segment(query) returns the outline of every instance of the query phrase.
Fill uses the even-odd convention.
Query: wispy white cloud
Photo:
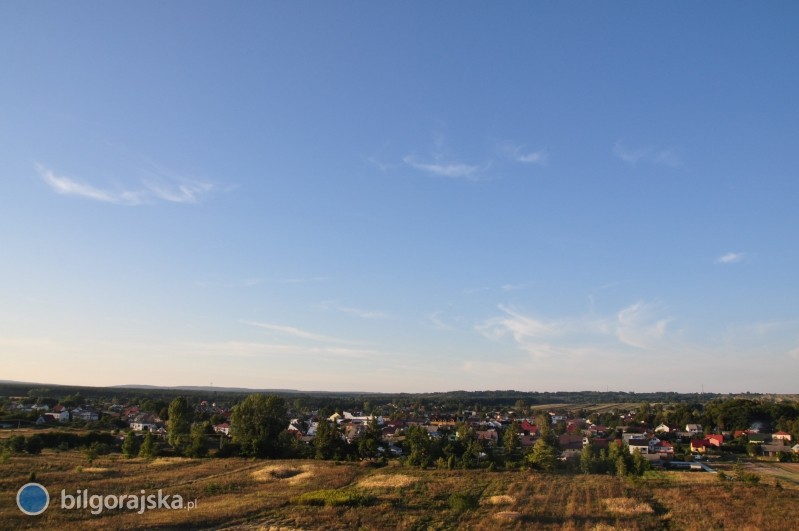
[[[651,349],[662,340],[666,332],[666,328],[671,319],[660,317],[661,309],[659,304],[640,301],[618,312],[614,328],[616,336],[622,343],[642,349]]]
[[[347,340],[319,334],[291,326],[259,322],[255,321],[242,320],[241,323],[251,326],[274,332],[282,335],[319,342],[343,344],[357,344],[357,342]]]
[[[528,344],[529,340],[547,338],[562,334],[565,329],[564,323],[556,321],[546,321],[524,315],[510,306],[500,305],[499,309],[505,314],[489,319],[477,326],[477,330],[488,338],[497,339],[509,335],[520,345]]]
[[[306,356],[324,358],[336,358],[373,359],[377,357],[382,357],[383,353],[374,349],[353,348],[337,346],[307,346],[284,343],[271,343],[240,341],[223,341],[221,342],[199,343],[187,343],[177,347],[185,352],[225,357],[239,357],[250,358],[268,356],[284,356],[301,357]]]
[[[213,184],[188,180],[185,179],[180,182],[171,184],[162,182],[145,181],[144,184],[151,194],[158,199],[170,202],[181,203],[198,203],[209,192],[213,189]]]
[[[499,147],[500,154],[506,158],[518,163],[540,165],[544,166],[548,164],[549,156],[548,150],[544,148],[532,151],[526,149],[522,146],[511,142],[502,142]]]
[[[118,204],[134,205],[142,203],[142,194],[139,192],[135,192],[123,190],[117,191],[104,190],[85,183],[80,182],[69,177],[57,175],[51,170],[39,164],[35,164],[35,168],[45,182],[57,193],[64,195],[81,197],[97,201]]]
[[[624,346],[640,349],[653,349],[664,341],[670,317],[662,317],[663,310],[658,303],[639,302],[621,310],[613,317],[576,316],[559,319],[545,319],[525,314],[512,307],[500,305],[501,315],[486,320],[476,326],[476,330],[486,338],[496,341],[501,341],[506,337],[510,337],[516,346],[536,357],[584,355],[589,352],[603,349],[607,351]]]
[[[458,327],[446,321],[443,316],[445,312],[441,311],[436,311],[426,315],[425,317],[432,327],[438,330],[447,331],[454,331],[458,329]]]
[[[506,292],[509,292],[523,290],[529,288],[533,285],[533,282],[525,282],[516,284],[508,283],[501,286],[501,289]]]
[[[318,305],[321,309],[330,310],[334,310],[343,313],[356,316],[365,319],[385,319],[389,316],[384,312],[380,311],[368,310],[341,305],[334,301],[324,301]]]
[[[163,201],[179,203],[199,203],[213,188],[213,184],[175,176],[165,172],[159,174],[151,172],[149,177],[141,182],[142,188],[137,190],[121,188],[113,189],[104,189],[72,178],[57,174],[52,170],[38,163],[34,167],[46,184],[50,186],[52,190],[59,194],[78,197],[108,203],[133,206],[156,201]]]
[[[682,162],[678,154],[671,148],[660,149],[652,146],[632,147],[625,145],[622,141],[618,141],[614,144],[613,151],[614,156],[627,163],[634,165],[641,161],[657,164],[675,167],[680,166]]]
[[[452,178],[460,178],[470,180],[478,180],[477,173],[480,168],[479,166],[465,164],[458,162],[451,162],[443,163],[439,162],[427,163],[418,162],[411,156],[407,156],[403,158],[403,162],[415,169],[423,171],[434,175]]]
[[[635,164],[640,160],[650,155],[653,149],[648,147],[642,148],[635,148],[635,149],[624,146],[619,140],[614,144],[613,153],[617,158],[631,164]]]
[[[741,261],[745,258],[745,253],[741,252],[737,253],[733,252],[730,252],[718,257],[716,260],[717,263],[726,264],[736,263]]]

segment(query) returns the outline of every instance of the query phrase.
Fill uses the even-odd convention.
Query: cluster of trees
[[[643,475],[650,467],[650,463],[636,450],[631,454],[626,444],[618,445],[613,440],[607,449],[602,449],[598,451],[590,446],[583,447],[579,463],[580,471],[586,474],[607,474],[620,476],[631,475]]]
[[[22,453],[37,455],[44,449],[55,449],[64,451],[72,449],[84,449],[89,456],[106,454],[111,452],[116,445],[115,437],[109,433],[93,431],[86,434],[80,434],[68,432],[43,432],[28,436],[16,435],[0,441],[0,448],[5,456]]]

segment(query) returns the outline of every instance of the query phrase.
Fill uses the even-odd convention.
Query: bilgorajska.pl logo
[[[157,493],[149,494],[142,488],[139,495],[132,494],[110,495],[89,494],[88,489],[77,489],[76,494],[67,494],[63,488],[61,494],[61,509],[90,509],[93,515],[98,515],[107,510],[126,510],[135,511],[139,514],[143,514],[147,510],[161,509],[176,510],[185,509],[190,510],[196,508],[196,499],[185,504],[182,495],[174,495],[164,494],[162,489],[158,489]]]

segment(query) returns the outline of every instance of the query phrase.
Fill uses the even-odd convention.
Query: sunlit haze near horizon
[[[585,390],[798,393],[799,363],[799,2],[163,2],[77,2],[5,2],[0,5],[0,379],[97,386],[135,384],[391,392],[508,389],[527,391]]]

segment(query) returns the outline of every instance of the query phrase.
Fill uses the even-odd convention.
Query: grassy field
[[[646,529],[797,529],[799,525],[799,485],[786,479],[798,471],[774,463],[773,475],[764,472],[758,485],[719,481],[714,474],[694,472],[652,472],[640,480],[598,476],[547,474],[525,471],[508,472],[423,470],[392,466],[376,468],[357,463],[337,463],[314,461],[273,461],[234,459],[160,459],[153,461],[104,457],[89,464],[81,452],[44,452],[39,456],[15,456],[0,464],[0,529],[150,529],[183,528],[284,530],[295,529],[573,529],[577,530]],[[95,516],[87,510],[60,510],[60,490],[73,494],[79,489],[88,489],[93,494],[138,494],[142,488],[151,493],[159,488],[197,502],[196,510],[152,510],[140,515],[129,511],[111,510]],[[28,481],[31,474],[51,491],[51,507],[41,516],[26,516],[16,508],[15,492]]]

